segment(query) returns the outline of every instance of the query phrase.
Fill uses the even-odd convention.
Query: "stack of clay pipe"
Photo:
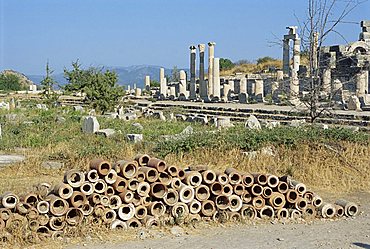
[[[139,155],[133,160],[121,160],[113,164],[101,159],[95,159],[90,162],[90,169],[87,173],[76,170],[70,170],[65,173],[63,182],[54,186],[47,184],[40,184],[34,192],[20,196],[10,193],[6,193],[1,197],[0,220],[0,231],[5,231],[8,235],[17,230],[23,231],[28,237],[39,236],[57,238],[63,236],[68,227],[94,223],[105,225],[111,228],[150,227],[166,224],[175,224],[188,222],[209,221],[223,222],[229,220],[278,219],[303,219],[319,217],[328,218],[347,216],[355,216],[358,212],[358,205],[344,200],[339,200],[333,204],[323,202],[322,198],[313,192],[308,190],[305,185],[286,176],[279,177],[269,174],[257,174],[243,173],[233,168],[228,168],[223,172],[218,172],[203,166],[191,166],[185,170],[173,165],[167,165],[165,161],[145,155]]]

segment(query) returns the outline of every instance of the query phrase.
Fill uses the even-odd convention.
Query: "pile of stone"
[[[133,160],[120,160],[113,164],[101,159],[95,159],[90,162],[90,171],[84,172],[73,169],[65,172],[63,181],[53,186],[44,183],[39,185],[33,192],[18,196],[12,193],[6,193],[1,197],[0,220],[0,229],[3,241],[17,231],[33,242],[36,238],[50,237],[55,238],[63,237],[67,228],[87,224],[98,223],[113,228],[150,227],[168,224],[204,221],[213,221],[265,219],[290,219],[322,217],[327,218],[346,216],[354,216],[359,212],[356,204],[342,200],[338,201],[334,204],[325,203],[316,193],[308,190],[304,184],[294,180],[287,176],[279,177],[268,174],[253,174],[240,172],[233,168],[228,168],[223,172],[213,171],[204,166],[192,166],[185,170],[172,165],[167,165],[165,161],[145,155],[139,155]]]

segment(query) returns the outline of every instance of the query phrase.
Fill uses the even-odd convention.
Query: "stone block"
[[[112,136],[116,133],[114,129],[113,129],[107,128],[109,129],[102,129],[95,132],[95,134],[100,135],[102,135],[106,137],[110,137]]]
[[[25,156],[21,155],[0,155],[0,165],[13,164],[21,162],[25,160],[26,159]]]
[[[128,141],[136,143],[144,141],[143,140],[143,134],[127,134],[126,137]]]
[[[261,125],[257,118],[253,115],[250,115],[245,124],[245,128],[252,129],[260,130],[261,129]]]
[[[359,98],[356,96],[350,96],[348,100],[347,106],[349,111],[350,110],[361,111],[361,104]]]
[[[82,106],[78,105],[77,106],[73,106],[73,110],[77,112],[83,112],[84,110]]]
[[[118,115],[118,117],[119,119],[127,121],[135,120],[137,119],[137,115],[134,113],[124,113],[126,114]]]
[[[84,117],[83,122],[82,130],[84,134],[85,133],[92,134],[96,132],[100,129],[100,126],[98,121],[96,117],[92,116],[86,116],[88,117]]]
[[[46,161],[41,164],[42,167],[47,169],[58,170],[64,167],[64,163],[53,161]]]
[[[217,117],[216,122],[216,126],[218,129],[225,128],[233,127],[233,123],[232,125],[231,121],[229,117]]]
[[[133,123],[132,126],[141,130],[145,129],[144,128],[140,123]]]

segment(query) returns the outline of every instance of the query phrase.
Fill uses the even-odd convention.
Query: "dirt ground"
[[[346,198],[360,204],[360,214],[354,218],[345,218],[337,220],[317,220],[303,223],[295,222],[289,222],[285,223],[277,222],[271,222],[259,224],[247,224],[227,225],[224,227],[204,227],[187,232],[187,229],[183,230],[179,229],[184,233],[180,235],[176,235],[169,233],[151,233],[151,238],[145,238],[147,232],[138,230],[136,238],[130,241],[110,243],[84,243],[80,245],[69,245],[64,248],[79,249],[85,248],[98,249],[137,249],[142,248],[151,249],[198,248],[202,249],[219,248],[230,248],[234,249],[249,248],[366,248],[370,248],[370,193],[360,193]]]

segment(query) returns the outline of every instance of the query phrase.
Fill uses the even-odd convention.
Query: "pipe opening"
[[[304,201],[300,201],[298,204],[301,209],[303,209],[307,206],[307,202]]]
[[[6,196],[6,203],[9,204],[16,204],[16,198],[12,196],[8,196],[7,198]]]
[[[49,229],[46,227],[42,226],[38,228],[36,232],[42,234],[48,234],[49,233]]]
[[[100,166],[100,170],[101,174],[105,174],[104,175],[108,174],[108,173],[110,170],[111,169],[110,164],[106,163],[102,163]]]
[[[263,174],[259,175],[257,179],[260,184],[263,185],[267,183],[267,176]]]
[[[278,182],[278,180],[274,177],[270,177],[269,180],[269,185],[272,185],[273,186],[277,184]]]
[[[288,190],[288,184],[284,182],[281,182],[278,186],[278,191],[280,192],[284,192]]]
[[[132,189],[137,189],[138,187],[139,182],[138,181],[133,179],[133,181],[132,179],[129,183],[129,187]]]
[[[318,207],[322,204],[322,200],[321,199],[317,199],[315,200],[314,201],[314,205]]]
[[[351,217],[352,216],[356,214],[358,210],[356,206],[350,206],[348,209],[348,213]]]
[[[155,195],[162,196],[165,194],[165,186],[161,184],[155,184],[153,187],[153,192]]]
[[[140,180],[140,182],[145,180],[145,176],[144,172],[138,172],[138,173],[136,177],[139,182]]]
[[[106,212],[105,216],[107,220],[109,220],[115,217],[115,214],[114,216],[113,211],[109,211],[107,212]]]
[[[253,219],[255,215],[255,213],[253,209],[254,208],[248,207],[246,208],[244,208],[242,212],[243,212],[243,216],[246,218]]]
[[[59,200],[54,201],[52,205],[53,209],[58,212],[60,212],[64,211],[65,207],[66,207],[64,202],[62,200],[58,199]]]
[[[121,209],[123,214],[130,214],[131,212],[131,208],[128,206],[123,206],[125,207],[121,207],[123,208]]]
[[[215,183],[210,187],[212,188],[212,192],[217,195],[218,194],[220,194],[221,193],[223,188],[221,184],[219,183]]]
[[[32,195],[28,196],[28,197],[25,202],[29,204],[34,205],[38,200],[36,196]]]
[[[305,214],[313,215],[314,214],[314,210],[313,209],[308,207],[305,211],[307,213]]]
[[[252,189],[253,194],[258,195],[262,194],[263,190],[263,189],[259,184],[258,186],[257,184],[253,186]]]
[[[166,163],[164,161],[160,161],[157,166],[158,171],[164,171],[166,168]]]
[[[177,168],[173,166],[170,166],[168,169],[168,170],[170,173],[171,174],[177,174]]]
[[[166,197],[167,201],[169,201],[171,203],[175,202],[177,200],[176,195],[174,192],[168,192]]]
[[[238,182],[240,179],[240,175],[238,174],[232,174],[230,178],[233,182]]]
[[[230,186],[224,186],[223,191],[223,192],[227,194],[232,192],[232,188],[231,190]]]
[[[253,184],[253,178],[250,176],[244,176],[243,183],[244,181],[244,184],[248,186],[249,185]]]
[[[98,174],[96,174],[98,173],[94,171],[90,171],[88,174],[88,178],[92,180],[95,180],[99,178]]]
[[[178,179],[176,179],[174,180],[172,185],[174,186],[172,187],[179,188],[181,185],[181,181]]]
[[[303,193],[305,192],[306,188],[303,186],[299,186],[301,187],[298,187],[297,191],[298,189],[298,192]]]
[[[206,179],[209,181],[214,181],[215,179],[215,175],[213,173],[209,172],[206,174]]]
[[[205,187],[199,187],[197,190],[197,196],[203,200],[207,198],[208,198],[209,194],[209,193]]]
[[[143,207],[137,209],[137,215],[140,216],[140,217],[145,215],[146,213],[146,212],[145,208],[141,208]]]
[[[283,199],[281,197],[278,197],[274,198],[274,204],[275,206],[279,206],[283,203]]]
[[[127,174],[125,175],[132,176],[136,173],[136,166],[132,164],[127,164],[127,165],[124,170],[124,172]]]
[[[133,228],[137,228],[140,227],[140,223],[139,225],[138,221],[134,220],[129,223],[129,227]]]
[[[82,181],[82,179],[79,173],[73,172],[75,173],[72,173],[70,177],[70,181],[73,183],[77,183]]]
[[[265,188],[264,191],[264,195],[269,196],[273,195],[272,194],[272,189],[268,188]]]
[[[289,214],[287,210],[281,210],[279,214],[281,218],[288,218],[289,216]]]
[[[328,208],[326,212],[326,213],[328,216],[332,216],[334,213],[334,209],[332,208]]]
[[[84,192],[88,192],[91,191],[91,185],[87,184],[84,184],[82,188]],[[65,194],[69,193],[69,190],[67,190],[67,193],[62,192]]]
[[[95,185],[95,190],[102,191],[104,190],[104,184],[101,182],[97,182]]]
[[[191,181],[193,185],[198,183],[202,180],[196,175],[195,174],[192,178],[191,176]]]
[[[269,217],[273,217],[274,213],[272,209],[268,208],[266,208],[262,210],[262,215],[264,215]]]
[[[288,195],[291,200],[296,200],[298,198],[298,194],[296,192],[292,191],[288,193],[290,194]]]
[[[185,177],[185,172],[183,170],[179,170],[178,173],[179,178],[181,178]]]
[[[227,178],[227,177],[223,175],[221,176],[220,177],[219,181],[221,182],[225,182],[226,183],[228,179]]]

